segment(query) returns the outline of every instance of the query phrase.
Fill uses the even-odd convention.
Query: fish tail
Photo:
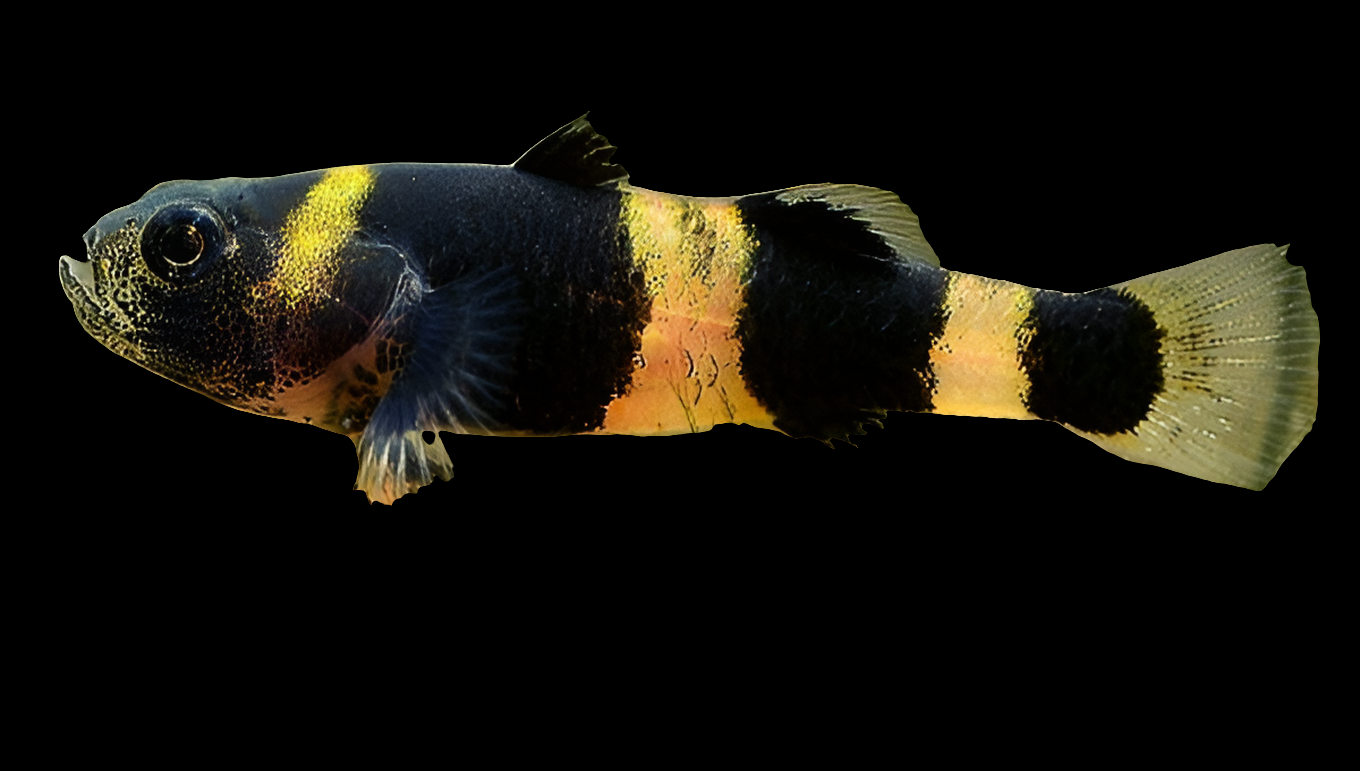
[[[1069,295],[941,268],[910,210],[887,192],[853,186],[823,184],[738,199],[742,219],[755,227],[744,309],[737,315],[742,377],[779,429],[793,436],[848,440],[889,410],[1057,422],[1121,457],[1211,481],[1262,490],[1311,428],[1317,409],[1319,329],[1303,270],[1284,259],[1288,247],[1254,246],[1095,291]]]
[[[1161,384],[1145,417],[1131,430],[1112,432],[1082,430],[1067,423],[1067,427],[1126,460],[1159,466],[1202,479],[1258,490],[1264,488],[1313,425],[1317,408],[1320,333],[1318,318],[1311,305],[1304,269],[1285,260],[1287,246],[1259,245],[1238,250],[1112,286],[1114,292],[1135,298],[1151,310],[1158,332]]]

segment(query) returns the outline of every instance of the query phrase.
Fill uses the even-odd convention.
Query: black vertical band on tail
[[[1132,431],[1151,411],[1154,399],[1164,388],[1161,347],[1163,333],[1147,305],[1127,292],[1105,288],[1075,295],[1043,290],[1036,292],[1032,309],[1024,325],[1027,341],[1022,344],[1021,363],[1031,383],[1025,406],[1039,418],[1060,422],[1090,433],[1109,434]]]
[[[942,305],[948,273],[924,262],[903,260],[863,222],[814,199],[791,205],[767,194],[738,200],[743,220],[755,226],[758,246],[750,264],[745,306],[738,317],[742,373],[749,388],[774,417],[775,425],[790,435],[830,439],[863,433],[862,424],[877,421],[887,410],[926,411],[931,407],[930,349],[945,327]]]

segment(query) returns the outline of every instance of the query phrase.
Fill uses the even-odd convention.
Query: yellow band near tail
[[[1022,419],[1035,418],[1025,406],[1024,400],[1029,388],[1029,381],[1021,367],[1019,350],[1025,343],[1023,325],[1032,307],[1034,290],[1017,284],[953,271],[949,278],[943,310],[947,320],[943,333],[930,352],[932,370],[936,384],[932,399],[934,412],[940,414]]]

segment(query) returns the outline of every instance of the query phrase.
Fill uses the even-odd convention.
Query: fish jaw
[[[92,263],[79,261],[64,255],[59,258],[59,274],[62,286],[68,298],[80,313],[82,303],[94,304],[91,296],[94,290],[94,280]]]
[[[59,258],[59,277],[63,288],[83,329],[100,343],[116,353],[134,361],[142,361],[140,350],[116,331],[124,325],[125,321],[112,303],[101,300],[94,260],[80,261],[64,255]]]

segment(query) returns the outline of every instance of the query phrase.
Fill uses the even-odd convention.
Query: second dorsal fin
[[[535,145],[512,165],[516,169],[575,185],[586,186],[617,184],[627,180],[628,174],[622,166],[608,162],[617,148],[609,144],[608,140],[596,132],[586,119],[587,113],[559,129]]]
[[[842,184],[815,184],[747,196],[737,199],[750,220],[810,243],[820,243],[828,256],[839,253],[851,253],[887,260],[912,260],[939,267],[939,261],[923,234],[916,214],[892,192],[858,185]]]

